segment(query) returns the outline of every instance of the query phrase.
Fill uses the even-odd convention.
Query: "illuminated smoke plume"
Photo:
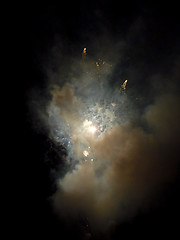
[[[116,88],[112,88],[109,82],[109,77],[113,71],[113,63],[107,63],[103,60],[102,67],[97,60],[87,60],[78,62],[75,68],[79,67],[78,76],[73,76],[70,80],[60,84],[53,85],[51,82],[51,98],[47,104],[47,116],[44,120],[48,126],[49,137],[58,145],[65,147],[67,152],[66,163],[69,167],[69,169],[64,176],[57,179],[58,190],[53,197],[54,206],[57,212],[66,219],[78,217],[80,215],[86,216],[94,231],[98,229],[105,230],[113,221],[122,221],[130,218],[136,214],[139,209],[145,209],[152,205],[155,200],[161,193],[161,189],[168,182],[172,181],[175,176],[178,163],[178,139],[173,137],[179,135],[180,131],[178,122],[180,118],[179,107],[179,97],[172,92],[164,91],[164,93],[155,97],[153,103],[148,105],[143,109],[143,113],[139,114],[134,109],[136,98],[130,100],[128,96],[128,88],[131,84],[131,80],[128,81],[128,87],[126,87],[127,80],[120,79],[120,85]],[[82,54],[83,60],[86,56],[86,48],[83,49]],[[146,123],[146,128],[141,125],[142,122]]]

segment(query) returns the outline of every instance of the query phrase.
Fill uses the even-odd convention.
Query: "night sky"
[[[151,3],[112,1],[60,1],[60,4],[24,5],[20,18],[22,50],[25,55],[23,62],[23,80],[21,84],[23,109],[22,125],[23,135],[20,140],[21,150],[20,154],[22,178],[21,183],[21,195],[19,201],[23,216],[18,230],[24,239],[30,236],[34,238],[65,239],[130,239],[134,238],[143,239],[162,238],[167,237],[171,239],[178,238],[179,234],[180,194],[179,163],[179,138],[180,128],[178,124],[179,118],[180,70],[180,21],[177,4],[171,2],[159,4]],[[163,96],[163,92],[170,93],[174,98],[175,105],[171,106],[172,112],[168,110],[166,115],[166,105],[163,104],[161,113],[167,118],[168,124],[164,126],[169,129],[173,128],[171,135],[159,152],[169,148],[168,157],[170,162],[176,159],[175,167],[177,171],[174,177],[167,180],[161,191],[152,205],[148,205],[146,211],[142,210],[140,205],[133,216],[122,221],[118,221],[108,230],[103,233],[97,233],[90,229],[85,229],[86,221],[85,216],[64,221],[64,217],[60,217],[52,205],[52,197],[57,191],[56,181],[58,176],[67,172],[66,165],[61,158],[65,151],[62,146],[57,146],[49,137],[37,113],[37,109],[45,109],[46,105],[45,100],[51,98],[48,94],[50,75],[55,76],[51,73],[60,71],[60,76],[64,79],[68,78],[68,65],[73,65],[75,59],[81,59],[81,54],[84,47],[87,47],[87,56],[91,59],[101,58],[107,62],[116,62],[113,69],[113,73],[109,81],[113,90],[122,82],[128,78],[127,95],[130,100],[137,99],[132,108],[137,110],[134,122],[139,121],[139,117],[146,107],[154,103],[159,96]],[[57,83],[57,75],[50,80]],[[163,134],[166,130],[162,133],[158,133],[166,138],[170,135]],[[88,238],[87,231],[91,232],[91,238]],[[153,116],[150,120],[153,124]],[[168,99],[166,103],[168,109]],[[74,70],[73,74],[78,72]]]

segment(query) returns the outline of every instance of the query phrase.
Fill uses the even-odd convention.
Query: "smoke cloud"
[[[63,69],[62,65],[54,74],[50,71],[51,78],[48,82],[49,99],[45,101],[45,109],[39,111],[40,118],[46,127],[47,134],[56,145],[65,147],[67,154],[64,163],[69,169],[61,176],[57,178],[57,190],[52,199],[55,210],[63,219],[76,219],[80,216],[88,217],[88,222],[92,227],[93,231],[107,229],[115,221],[123,221],[134,217],[139,209],[144,211],[155,204],[157,198],[161,196],[163,189],[177,177],[179,164],[179,139],[180,129],[179,125],[180,113],[180,100],[176,88],[178,61],[176,61],[177,66],[171,77],[164,82],[163,87],[158,85],[158,78],[164,78],[163,74],[146,76],[151,84],[146,100],[143,93],[137,91],[138,86],[133,79],[128,79],[125,92],[121,87],[126,78],[121,78],[117,81],[113,80],[117,75],[117,69],[122,63],[124,52],[118,57],[119,52],[123,49],[129,49],[124,40],[117,43],[116,53],[111,53],[111,62],[105,57],[88,56],[88,46],[86,58],[70,59],[68,67],[66,62]],[[135,72],[132,68],[130,76]],[[169,86],[172,77],[173,81]],[[114,49],[112,43],[111,49]],[[136,73],[134,79],[137,79]]]
[[[177,173],[178,160],[179,160],[177,153],[179,152],[177,139],[174,139],[175,134],[179,134],[178,117],[179,112],[177,102],[180,98],[170,95],[166,95],[158,98],[152,106],[150,106],[144,116],[152,130],[151,134],[144,132],[141,128],[133,126],[129,123],[114,126],[98,140],[88,139],[91,144],[91,148],[94,150],[94,154],[98,159],[96,163],[92,165],[90,163],[84,164],[77,164],[74,170],[67,173],[63,179],[59,179],[58,183],[60,190],[54,196],[55,205],[61,212],[65,211],[65,214],[74,215],[78,215],[80,211],[89,217],[91,223],[97,225],[97,223],[104,227],[104,222],[115,219],[123,220],[133,216],[141,208],[145,208],[152,204],[155,197],[157,197],[164,185],[173,180]],[[170,129],[169,123],[174,121],[173,125]]]

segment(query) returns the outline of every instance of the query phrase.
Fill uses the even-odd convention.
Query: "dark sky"
[[[75,223],[70,232],[57,217],[51,208],[48,199],[55,190],[54,180],[50,171],[51,165],[56,165],[57,157],[55,150],[51,151],[52,147],[45,134],[39,131],[33,129],[32,118],[28,106],[28,95],[31,90],[37,87],[41,89],[46,88],[46,77],[44,66],[49,63],[51,50],[58,42],[62,42],[60,48],[65,56],[77,57],[81,54],[81,50],[86,46],[93,56],[98,48],[93,46],[92,41],[97,37],[99,46],[103,40],[100,35],[108,35],[115,43],[122,38],[128,43],[124,55],[128,57],[122,61],[123,71],[119,72],[118,65],[114,76],[131,78],[135,75],[132,85],[135,86],[137,81],[140,86],[141,92],[144,87],[144,94],[148,93],[146,87],[149,83],[145,76],[152,76],[158,74],[170,76],[173,71],[175,62],[178,61],[180,50],[180,22],[177,4],[171,2],[159,4],[153,3],[146,3],[141,4],[140,1],[127,2],[117,1],[82,1],[77,3],[76,1],[59,1],[59,5],[48,4],[36,5],[26,4],[22,9],[20,24],[22,32],[22,38],[20,39],[25,57],[23,60],[24,72],[24,81],[22,82],[23,102],[23,139],[21,139],[22,149],[21,153],[23,178],[22,183],[22,195],[19,199],[23,214],[19,229],[25,240],[29,235],[35,238],[41,238],[48,237],[51,239],[76,239],[75,236],[79,234]],[[180,181],[177,179],[166,191],[158,206],[144,214],[140,212],[132,221],[123,223],[115,227],[113,235],[113,239],[129,239],[138,237],[140,239],[163,238],[167,236],[171,239],[175,239],[175,235],[179,236],[179,220],[175,218],[178,217],[180,212],[179,201],[180,203],[179,186]],[[53,163],[46,161],[47,149],[50,149],[48,153],[53,159]],[[137,29],[140,24],[140,30],[134,30],[133,27],[135,22],[139,23]],[[129,33],[131,28],[137,34]],[[164,85],[163,78],[158,84]],[[179,86],[179,82],[176,82],[176,86]]]

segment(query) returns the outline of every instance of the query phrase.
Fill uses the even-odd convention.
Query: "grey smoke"
[[[80,58],[71,60],[71,64],[60,67],[60,71],[55,72],[48,82],[50,99],[45,101],[46,109],[38,111],[45,126],[48,135],[55,143],[65,146],[68,152],[67,161],[72,166],[65,176],[57,179],[58,191],[52,196],[54,207],[57,212],[66,219],[75,218],[81,213],[88,218],[94,229],[103,229],[114,221],[123,221],[136,215],[139,209],[144,211],[155,204],[157,198],[161,196],[161,192],[167,184],[173,181],[178,174],[179,158],[179,141],[180,129],[179,125],[180,113],[180,100],[176,89],[178,76],[179,63],[176,59],[176,67],[173,72],[172,76],[167,76],[163,85],[159,84],[165,76],[160,73],[156,76],[150,74],[147,78],[151,84],[150,99],[143,104],[144,97],[142,92],[142,101],[139,105],[137,99],[128,95],[128,87],[132,92],[131,83],[137,86],[134,79],[128,79],[127,94],[121,93],[119,89],[125,79],[121,79],[114,85],[110,83],[116,67],[120,65],[125,53],[120,52],[122,48],[128,49],[128,43],[123,40],[118,42],[114,49],[112,40],[108,40],[108,49],[112,49],[111,54],[111,62],[101,59],[106,63],[102,67],[101,76],[96,73],[96,57],[89,57],[85,63]],[[89,137],[77,137],[75,141],[72,136],[81,126],[84,119],[94,117],[94,122],[103,122],[101,135],[96,139]],[[90,144],[97,161],[93,164],[85,164],[80,161],[79,150],[83,149],[85,141]],[[101,46],[100,54],[105,50],[107,46]],[[102,114],[98,112],[97,106],[102,107]],[[129,75],[133,77],[134,68]],[[111,103],[116,103],[115,109]],[[138,67],[143,69],[143,64]],[[133,28],[135,32],[140,30]],[[133,38],[130,33],[129,38]],[[134,89],[135,94],[138,89]],[[139,92],[137,97],[141,96]]]

